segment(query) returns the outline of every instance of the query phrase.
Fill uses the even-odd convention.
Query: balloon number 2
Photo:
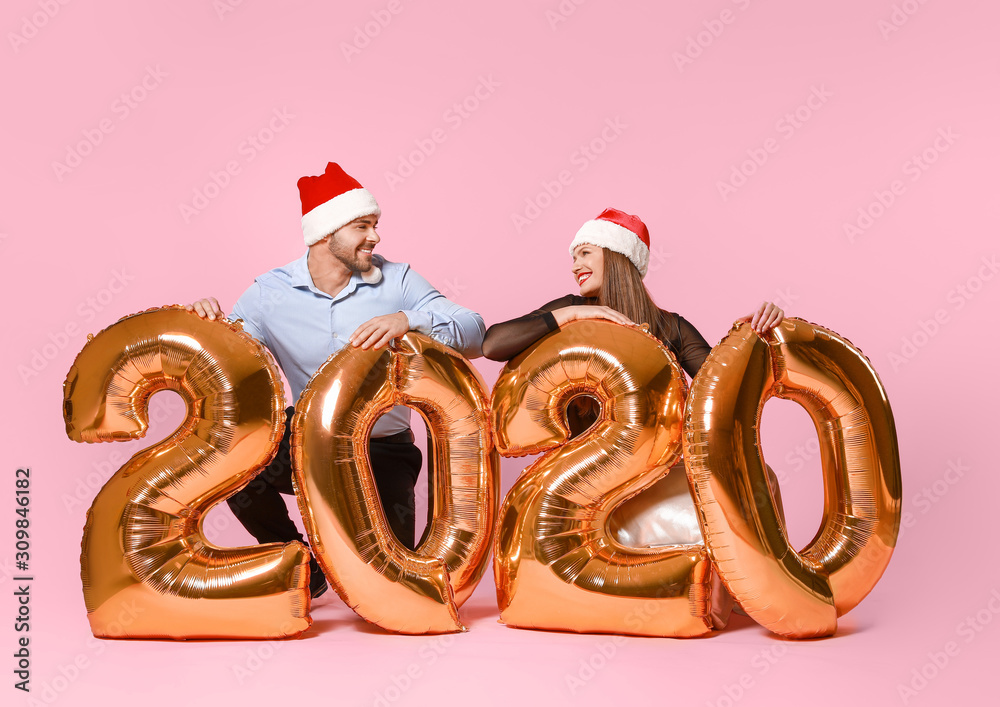
[[[295,636],[309,628],[308,549],[298,542],[229,549],[215,548],[202,537],[200,525],[206,511],[245,485],[274,455],[284,426],[283,397],[277,370],[261,346],[232,323],[206,321],[180,307],[167,307],[127,317],[92,338],[77,357],[64,384],[64,414],[68,436],[78,442],[120,441],[143,437],[147,428],[147,401],[154,392],[166,389],[177,391],[187,404],[186,418],[173,436],[133,456],[101,489],[89,510],[83,536],[81,560],[84,595],[93,634],[103,638],[249,638]]]
[[[713,588],[714,569],[703,545],[681,545],[651,549],[628,548],[617,543],[608,529],[609,516],[622,502],[661,479],[680,456],[685,392],[684,375],[671,354],[655,338],[640,330],[591,320],[572,323],[542,340],[506,365],[493,391],[493,415],[498,449],[506,456],[546,453],[524,472],[509,493],[502,508],[495,563],[501,619],[509,625],[528,628],[662,636],[696,636],[712,631],[714,606],[725,598]],[[571,440],[565,412],[571,400],[581,394],[596,397],[602,410],[596,422],[583,435]]]
[[[602,321],[575,322],[542,339],[505,366],[490,398],[476,369],[457,353],[412,331],[387,350],[368,352],[346,347],[321,366],[297,403],[292,441],[297,499],[318,560],[340,596],[366,620],[401,634],[464,631],[457,613],[482,576],[492,544],[501,620],[514,627],[692,637],[725,626],[732,600],[722,583],[752,616],[772,631],[797,638],[830,634],[838,616],[856,605],[881,577],[895,544],[900,514],[899,459],[891,413],[879,380],[860,352],[826,329],[788,319],[765,342],[740,325],[714,350],[686,396],[684,378],[671,353],[645,332]],[[248,483],[273,458],[282,429],[282,393],[277,371],[267,352],[231,322],[207,322],[177,306],[126,317],[93,338],[75,360],[64,387],[67,434],[77,442],[130,439],[144,435],[146,402],[155,390],[174,389],[187,401],[187,417],[173,436],[131,458],[100,491],[88,514],[81,559],[85,601],[97,637],[276,637],[297,635],[309,627],[308,552],[299,542],[222,550],[206,543],[199,530],[204,512]],[[773,395],[803,403],[820,431],[827,499],[823,528],[801,555],[790,549],[766,478],[757,432],[761,407]],[[396,404],[417,408],[429,427],[433,513],[423,541],[414,552],[401,546],[390,530],[372,478],[367,441],[376,418]],[[682,450],[705,543],[641,549],[623,546],[608,529],[610,515],[623,503],[664,478]],[[545,452],[511,488],[497,522],[498,450],[509,457]],[[565,410],[581,394],[598,399],[598,422],[571,440]],[[133,608],[126,628],[120,616],[125,606]]]

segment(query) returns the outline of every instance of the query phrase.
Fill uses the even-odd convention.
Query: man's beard
[[[357,250],[350,251],[345,248],[331,236],[328,243],[329,249],[332,255],[348,268],[352,272],[365,273],[371,270],[373,266],[372,260],[363,261]]]

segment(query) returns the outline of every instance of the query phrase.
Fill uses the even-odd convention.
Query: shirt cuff
[[[542,318],[548,328],[548,332],[552,332],[558,329],[558,324],[554,316],[551,311],[542,311]]]
[[[432,333],[432,318],[430,313],[421,311],[411,310],[400,310],[408,319],[410,330],[416,331],[429,337]]]

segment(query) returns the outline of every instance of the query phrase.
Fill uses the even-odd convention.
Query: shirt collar
[[[308,248],[305,253],[298,259],[291,264],[291,285],[294,287],[300,287],[313,288],[313,282],[310,274],[309,274],[307,261],[308,257]]]
[[[316,289],[308,269],[308,248],[303,256],[293,262],[291,269],[291,286],[296,287],[304,287],[310,289]],[[383,278],[381,268],[382,260],[376,256],[373,260],[373,266],[367,273],[352,273],[351,284],[357,284],[358,280],[366,284],[377,285]]]

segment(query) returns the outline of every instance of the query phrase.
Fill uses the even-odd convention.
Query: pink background
[[[987,428],[996,395],[997,227],[999,8],[991,2],[859,0],[837,3],[731,1],[654,3],[554,0],[500,5],[447,1],[157,3],[9,0],[2,10],[3,146],[0,228],[4,308],[2,464],[9,499],[17,466],[32,467],[32,699],[69,704],[206,704],[251,690],[254,704],[322,699],[351,704],[424,704],[443,699],[474,704],[631,701],[641,704],[935,704],[972,697],[991,687],[1000,630],[1000,579],[991,521],[998,484]],[[135,311],[215,294],[227,309],[258,274],[303,252],[295,180],[321,171],[336,159],[375,193],[384,210],[380,253],[411,264],[447,295],[497,322],[574,290],[565,247],[581,223],[611,205],[640,215],[650,227],[654,247],[648,285],[662,307],[683,313],[714,345],[735,319],[766,299],[852,339],[880,371],[896,417],[903,469],[905,529],[883,581],[827,641],[783,642],[745,618],[706,640],[628,639],[521,631],[499,626],[491,577],[462,612],[471,632],[451,638],[403,638],[369,627],[335,598],[314,608],[315,625],[305,639],[280,643],[97,642],[89,634],[79,577],[79,544],[85,511],[101,483],[132,453],[167,434],[181,418],[179,399],[161,393],[151,405],[159,418],[145,443],[77,446],[65,437],[60,408],[62,380],[86,336]],[[765,457],[780,475],[794,541],[805,544],[821,521],[822,499],[814,434],[804,411],[776,400],[765,411]],[[7,502],[0,553],[4,616],[13,617],[13,505]],[[14,621],[6,619],[0,648],[4,703],[25,704],[28,697],[13,688]],[[223,506],[208,518],[209,535],[225,545],[250,542]],[[503,463],[503,487],[509,488],[525,461]],[[500,367],[480,359],[475,362],[492,385]]]

